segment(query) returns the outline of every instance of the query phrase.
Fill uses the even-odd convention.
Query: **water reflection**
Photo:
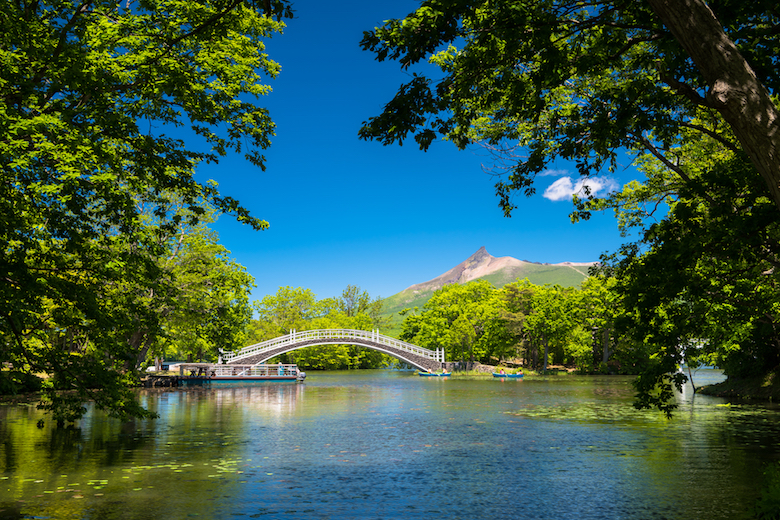
[[[734,518],[757,497],[762,463],[779,458],[780,417],[774,407],[733,404],[702,396],[680,395],[681,411],[670,421],[657,412],[637,411],[631,406],[633,391],[630,378],[549,377],[510,381],[428,378],[403,373],[362,371],[310,374],[305,384],[233,386],[144,391],[144,404],[161,414],[158,420],[121,423],[91,411],[76,429],[36,428],[39,412],[28,407],[0,407],[0,518],[46,517],[75,519],[156,518],[163,509],[167,518],[234,518],[422,518],[447,516],[454,518]]]

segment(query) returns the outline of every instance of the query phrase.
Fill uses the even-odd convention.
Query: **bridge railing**
[[[325,339],[333,340],[344,339],[346,343],[350,341],[366,340],[403,351],[412,354],[444,363],[444,349],[431,350],[384,335],[380,334],[378,330],[369,331],[350,329],[319,329],[306,331],[292,331],[286,335],[249,346],[234,352],[222,351],[220,356],[221,362],[225,363],[276,349],[288,345],[305,341]]]

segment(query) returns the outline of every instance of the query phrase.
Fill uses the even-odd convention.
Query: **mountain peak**
[[[406,291],[420,292],[425,291],[433,291],[445,285],[455,283],[462,284],[488,275],[502,269],[512,266],[518,266],[524,264],[522,261],[509,257],[496,258],[489,254],[483,245],[477,251],[464,261],[441,275],[427,282],[416,284],[409,287]]]
[[[486,250],[485,246],[482,246],[464,262],[467,263],[479,263],[488,260],[488,261],[493,258]]]
[[[564,262],[560,264],[553,264],[524,261],[509,256],[496,258],[489,254],[484,245],[464,261],[441,275],[429,281],[412,285],[406,289],[386,299],[388,313],[392,314],[412,305],[421,307],[436,290],[448,284],[458,283],[463,284],[476,279],[485,279],[497,287],[521,279],[527,279],[532,283],[539,285],[553,283],[568,287],[578,286],[588,275],[587,269],[594,262]]]

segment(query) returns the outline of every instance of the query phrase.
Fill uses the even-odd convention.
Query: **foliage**
[[[527,315],[524,328],[526,334],[530,341],[538,350],[539,346],[543,349],[542,360],[543,370],[547,370],[549,357],[562,361],[566,359],[566,347],[571,344],[570,332],[574,329],[571,308],[571,301],[564,289],[559,286],[543,286],[535,288],[531,302],[531,312]],[[579,350],[579,344],[575,347]]]
[[[776,132],[769,132],[779,109],[764,93],[777,93],[779,77],[776,73],[780,44],[775,28],[780,15],[774,2],[764,0],[748,4],[728,1],[707,6],[702,0],[667,4],[668,18],[659,0],[644,2],[557,0],[533,2],[499,1],[428,0],[402,20],[390,20],[363,36],[362,47],[375,53],[378,60],[395,59],[405,69],[427,60],[441,71],[436,82],[416,72],[379,115],[365,122],[359,136],[388,144],[402,142],[411,135],[423,151],[440,135],[462,148],[473,142],[485,143],[511,162],[507,176],[496,184],[506,214],[513,210],[512,192],[534,193],[534,177],[560,158],[576,162],[581,175],[588,177],[615,166],[622,150],[662,151],[685,129],[701,136],[714,135],[736,149],[740,144],[750,148],[754,174],[765,171],[760,156],[776,171],[779,163],[770,156],[778,146]],[[721,49],[705,60],[693,55],[681,36],[697,41],[702,48]],[[699,126],[695,120],[704,116],[729,121],[712,129]],[[764,176],[765,185],[775,196],[780,170]],[[684,21],[684,35],[663,24]],[[768,149],[753,155],[751,138]],[[725,49],[735,42],[740,47],[732,52]]]
[[[576,301],[575,307],[579,317],[578,322],[583,329],[591,332],[592,340],[592,355],[578,363],[579,369],[584,372],[615,373],[634,373],[647,362],[647,355],[640,342],[634,341],[628,330],[618,330],[616,323],[624,317],[625,312],[621,295],[616,289],[617,281],[616,277],[593,274],[582,285],[582,291],[573,295]]]
[[[443,73],[436,82],[416,72],[379,115],[365,122],[359,136],[391,144],[413,137],[423,151],[439,136],[462,148],[477,142],[492,150],[506,167],[496,186],[505,215],[512,213],[515,192],[534,193],[534,178],[557,160],[573,161],[582,176],[591,177],[615,169],[619,155],[628,150],[646,177],[601,200],[586,188],[575,199],[574,220],[589,218],[592,211],[614,210],[624,232],[637,231],[641,239],[604,258],[603,274],[616,280],[603,309],[592,308],[589,327],[599,329],[603,357],[641,365],[636,405],[642,407],[656,406],[671,413],[673,388],[686,380],[676,369],[682,362],[715,362],[734,378],[770,372],[779,365],[778,300],[780,161],[778,49],[780,12],[772,2],[662,2],[545,0],[541,2],[429,0],[403,20],[391,20],[363,37],[362,48],[374,51],[378,60],[397,59],[405,69],[427,60]],[[512,311],[515,329],[522,323],[526,341],[540,341],[555,351],[554,303],[535,323],[532,293]],[[540,336],[528,335],[535,326]]]
[[[536,286],[524,280],[509,284],[502,289],[502,297],[506,302],[506,310],[503,317],[508,328],[516,338],[518,350],[529,367],[546,370],[550,359],[557,363],[576,366],[581,373],[633,371],[639,361],[632,358],[630,352],[626,357],[632,360],[622,368],[618,354],[624,355],[617,347],[620,339],[615,333],[613,325],[614,313],[618,311],[614,303],[615,297],[613,289],[614,279],[592,276],[585,281],[580,289],[568,289],[555,285]]]
[[[780,463],[775,463],[766,465],[764,473],[765,482],[761,490],[761,495],[756,504],[753,512],[756,518],[763,520],[777,520],[780,516]]]
[[[42,379],[36,375],[16,370],[3,370],[0,376],[0,395],[14,395],[21,393],[39,391],[42,385]]]
[[[244,153],[248,160],[262,168],[261,150],[267,146],[274,127],[266,110],[246,100],[269,92],[262,76],[276,76],[280,67],[265,55],[262,40],[283,27],[281,17],[290,14],[286,1],[266,2],[266,13],[244,0],[198,3],[176,0],[112,2],[101,0],[78,3],[44,0],[36,2],[3,2],[0,18],[0,233],[0,297],[3,302],[0,323],[0,360],[23,372],[48,374],[44,389],[57,421],[72,420],[81,416],[86,398],[122,417],[149,415],[137,404],[128,388],[137,378],[136,368],[145,351],[163,334],[162,317],[157,314],[162,301],[172,297],[167,267],[158,261],[167,254],[168,239],[182,222],[195,227],[204,215],[204,203],[260,230],[268,224],[250,215],[234,199],[220,196],[215,184],[195,181],[194,170],[200,162],[215,162],[230,152]],[[191,135],[186,142],[168,135],[173,128],[188,126]]]
[[[551,359],[563,364],[575,363],[584,370],[590,369],[592,357],[592,342],[589,335],[577,321],[578,315],[574,295],[580,292],[553,285],[536,286],[525,280],[504,286],[503,297],[507,304],[507,309],[503,317],[511,324],[516,338],[521,347],[526,364],[532,368],[546,370]]]
[[[499,293],[488,281],[478,280],[464,284],[450,284],[438,289],[424,307],[422,313],[407,315],[402,325],[401,339],[429,349],[444,348],[446,359],[452,360],[488,362],[493,358],[502,358],[511,353],[512,337],[499,319],[503,306]]]
[[[361,292],[359,286],[348,285],[336,302],[337,308],[348,317],[355,317],[362,314],[368,317],[372,323],[372,328],[379,328],[384,321],[381,316],[383,305],[381,297],[377,297],[372,300],[366,291]]]
[[[228,257],[229,251],[219,244],[217,235],[203,224],[191,228],[182,226],[178,233],[171,237],[172,241],[168,248],[170,252],[162,261],[164,270],[170,278],[171,290],[174,297],[171,305],[161,306],[156,313],[164,319],[162,323],[163,335],[156,344],[153,353],[171,359],[191,359],[216,361],[219,349],[231,350],[246,345],[246,327],[252,317],[249,297],[254,281],[244,268]]]
[[[475,361],[488,364],[519,358],[527,369],[546,370],[549,363],[576,367],[582,373],[612,373],[635,374],[647,367],[649,354],[628,335],[620,333],[615,323],[622,313],[614,278],[591,276],[578,288],[565,288],[555,285],[534,285],[526,279],[512,282],[498,290],[482,279],[462,285],[452,284],[439,289],[423,308],[402,311],[403,321],[401,339],[431,349],[443,347],[448,360]]]
[[[294,288],[286,286],[278,289],[276,295],[267,295],[261,301],[254,304],[260,322],[267,324],[263,329],[269,337],[253,338],[256,342],[286,334],[292,330],[305,330],[307,322],[324,313],[324,303],[316,301],[316,296],[310,289]]]
[[[625,245],[620,255],[605,258],[605,267],[615,273],[617,290],[627,311],[618,324],[622,333],[647,346],[655,360],[640,381],[640,405],[657,405],[665,409],[668,404],[651,395],[658,385],[680,384],[685,380],[678,375],[671,382],[668,375],[683,363],[695,366],[700,363],[718,365],[731,378],[744,378],[768,373],[780,365],[780,335],[777,331],[780,322],[777,267],[780,235],[778,210],[766,196],[759,180],[744,173],[747,167],[744,157],[715,139],[686,134],[669,152],[677,157],[675,167],[682,175],[672,172],[656,157],[645,157],[641,166],[648,179],[641,190],[630,186],[606,199],[587,203],[588,208],[613,208],[625,229],[633,228],[641,230],[639,243]],[[648,225],[641,208],[662,202],[670,208],[664,218]]]
[[[248,329],[251,342],[257,343],[287,334],[292,330],[343,329],[370,330],[378,329],[385,321],[382,317],[382,304],[380,298],[372,299],[367,292],[354,285],[348,285],[340,297],[317,300],[316,295],[309,289],[287,287],[280,287],[275,295],[269,295],[254,304],[259,319],[253,320]],[[380,352],[353,345],[320,345],[297,350],[279,356],[283,362],[295,363],[304,369],[315,369],[328,370],[384,367],[391,363],[390,358]]]

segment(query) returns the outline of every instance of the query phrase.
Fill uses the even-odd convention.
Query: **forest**
[[[400,313],[403,317],[399,339],[430,349],[444,348],[447,361],[466,361],[495,365],[505,362],[517,363],[534,370],[545,371],[549,364],[565,365],[584,373],[637,374],[644,358],[615,333],[615,321],[620,311],[610,287],[613,281],[591,276],[580,288],[565,288],[555,285],[536,286],[523,279],[498,289],[485,280],[447,285],[437,291],[422,308],[406,309]],[[291,330],[337,329],[380,330],[389,323],[389,316],[382,313],[382,299],[371,297],[358,287],[349,284],[340,297],[320,300],[308,289],[285,287],[255,303],[257,315],[249,324],[249,343],[259,342],[287,334]],[[280,356],[283,362],[295,363],[305,369],[346,369],[400,366],[399,361],[381,353],[357,346],[343,345],[305,348]]]

